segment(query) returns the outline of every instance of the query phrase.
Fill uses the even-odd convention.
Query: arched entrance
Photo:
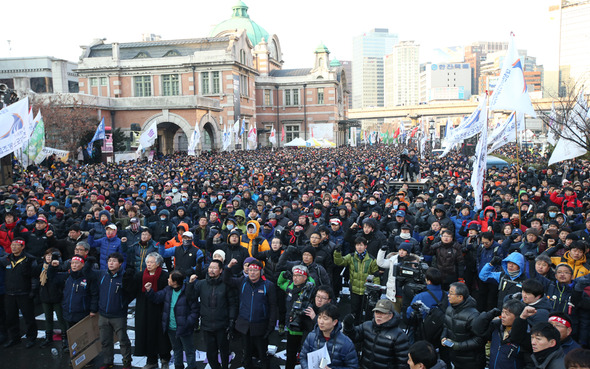
[[[158,152],[168,155],[178,151],[186,152],[188,148],[188,137],[192,132],[193,128],[185,119],[180,116],[165,111],[161,113],[150,117],[144,124],[142,128],[145,131],[155,124],[157,127],[157,134],[158,136],[152,148]]]
[[[211,123],[206,123],[203,128],[202,141],[201,139],[202,150],[207,151],[208,151],[212,150],[216,148],[216,144],[215,140],[214,129]]]
[[[199,125],[201,136],[201,150],[206,151],[217,150],[221,150],[221,134],[218,122],[215,119],[211,114],[206,114],[200,119]]]

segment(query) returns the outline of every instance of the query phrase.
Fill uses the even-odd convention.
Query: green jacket
[[[293,283],[291,279],[286,279],[284,276],[285,271],[280,273],[277,282],[277,286],[281,289],[286,292],[286,311],[287,315],[286,317],[286,321],[289,322],[289,316],[293,306],[293,304],[297,299],[301,293],[305,285],[303,285],[296,287]],[[303,335],[304,332],[292,330],[287,324],[287,329],[291,335]],[[315,287],[315,281],[310,275],[305,283],[310,283]],[[313,327],[313,323],[311,326]]]
[[[357,295],[363,295],[365,290],[365,283],[368,276],[373,274],[375,277],[372,283],[379,284],[381,279],[375,275],[379,270],[376,260],[367,253],[363,260],[361,261],[356,252],[343,257],[341,253],[337,251],[334,251],[334,262],[336,265],[348,267],[349,271],[351,287],[351,292]]]

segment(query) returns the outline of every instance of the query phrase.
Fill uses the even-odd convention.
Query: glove
[[[352,328],[354,326],[354,322],[355,318],[354,318],[353,314],[349,314],[344,317],[343,321],[342,321],[345,328],[348,329]]]
[[[491,259],[490,264],[490,265],[495,266],[499,266],[501,264],[502,260],[503,259],[499,256],[495,256]]]
[[[529,252],[525,253],[524,257],[528,260],[533,260],[537,257],[536,256],[534,252]]]
[[[95,229],[91,229],[89,232],[89,236],[90,235],[94,237],[96,231]]]
[[[382,246],[381,246],[380,250],[385,251],[387,252],[389,248],[388,245],[384,245]]]
[[[335,251],[340,252],[338,253],[342,253],[342,244],[338,244],[335,248]]]
[[[489,316],[492,317],[496,317],[500,315],[501,314],[501,310],[498,308],[494,308],[488,312]]]
[[[515,239],[520,235],[516,234],[511,234],[509,237],[509,238],[511,241],[515,241]]]
[[[413,230],[415,233],[419,233],[420,231],[420,227],[417,225],[415,225]]]
[[[284,271],[282,275],[284,276],[282,277],[288,280],[291,280],[293,276],[291,271],[287,270],[288,271]]]
[[[253,239],[252,244],[252,248],[254,248],[258,249],[259,245],[260,245],[261,241],[259,237],[257,237]]]
[[[462,226],[465,227],[467,224],[467,220],[463,220],[462,222]]]

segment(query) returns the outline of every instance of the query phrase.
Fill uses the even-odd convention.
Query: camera
[[[365,311],[367,312],[372,311],[381,297],[381,295],[385,293],[387,288],[386,286],[382,286],[378,284],[373,283],[374,279],[374,275],[369,275],[364,285],[365,289],[366,303],[366,307]]]
[[[52,261],[57,260],[59,261],[61,256],[59,252],[54,252],[51,254],[52,258],[51,259]]]
[[[305,311],[311,304],[311,299],[314,289],[313,283],[307,282],[298,295],[289,313],[289,321],[288,326],[290,330],[297,331],[302,331],[302,323],[305,316]]]
[[[428,268],[428,264],[412,261],[406,261],[396,266],[396,280],[402,285],[404,290],[408,290],[415,295],[426,290],[426,281],[425,272]]]

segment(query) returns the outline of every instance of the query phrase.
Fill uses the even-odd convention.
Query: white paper
[[[322,348],[307,354],[308,362],[308,369],[323,369],[331,363],[330,357],[327,348],[327,343]],[[324,366],[320,366],[321,363]]]

